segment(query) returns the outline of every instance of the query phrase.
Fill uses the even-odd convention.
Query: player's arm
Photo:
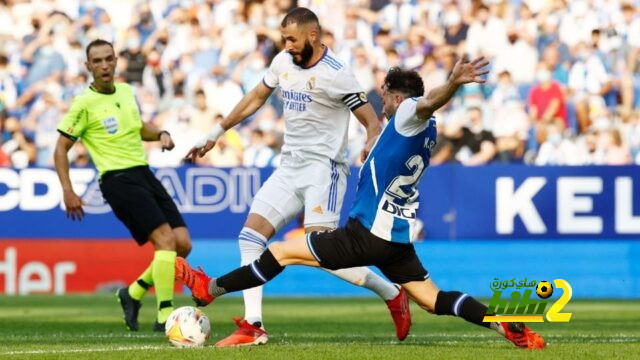
[[[360,158],[361,162],[365,161],[377,138],[381,131],[381,126],[377,116],[372,106],[368,103],[364,103],[352,111],[358,120],[366,129],[367,134],[367,138],[365,146],[362,151]]]
[[[381,125],[378,117],[367,99],[365,94],[350,68],[342,67],[336,74],[328,90],[329,95],[335,99],[343,102],[356,117],[361,124],[366,128],[367,134],[367,139],[364,147],[361,153],[360,159],[363,163],[381,131]]]
[[[81,198],[74,192],[71,182],[69,172],[69,163],[67,155],[69,151],[75,142],[76,139],[65,133],[61,132],[57,142],[54,153],[54,162],[57,174],[63,190],[63,198],[66,210],[66,216],[71,217],[72,221],[76,219],[81,220],[84,216],[84,212],[82,207],[83,203]]]
[[[235,126],[256,112],[266,101],[272,93],[274,89],[267,86],[264,82],[261,82],[244,96],[231,112],[220,124],[225,131]]]
[[[199,141],[187,154],[185,158],[191,158],[194,163],[197,156],[202,157],[215,146],[217,139],[224,134],[224,132],[238,124],[257,111],[266,101],[275,89],[268,86],[263,82],[261,82],[242,98],[240,102],[236,105],[228,116],[220,123],[215,125],[211,133],[205,138]]]
[[[161,143],[162,150],[172,150],[175,146],[173,141],[169,132],[164,130],[160,130],[159,128],[152,124],[148,122],[147,123],[143,122],[143,125],[140,131],[141,136],[142,140],[147,141],[160,141]]]
[[[489,72],[484,68],[490,63],[482,57],[477,58],[471,62],[467,62],[466,54],[456,63],[449,78],[446,83],[433,89],[424,97],[419,100],[416,106],[416,114],[420,119],[429,120],[435,111],[447,103],[453,96],[460,86],[470,82],[483,83],[486,81],[481,77]]]

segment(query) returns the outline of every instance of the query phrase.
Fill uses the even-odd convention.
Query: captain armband
[[[343,97],[342,100],[349,108],[352,112],[354,111],[361,106],[366,104],[368,101],[365,93],[363,92],[358,92],[360,93],[355,93],[349,94]]]

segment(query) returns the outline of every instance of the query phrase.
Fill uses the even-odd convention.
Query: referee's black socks
[[[469,295],[456,291],[440,291],[437,296],[435,307],[435,313],[438,315],[449,315],[458,316],[472,323],[489,328],[491,323],[482,321],[487,312],[488,308]]]
[[[248,289],[262,285],[272,279],[284,270],[284,266],[280,265],[268,248],[258,259],[248,265],[236,269],[218,278],[212,279],[209,285],[209,293],[214,296],[220,296],[226,293]]]

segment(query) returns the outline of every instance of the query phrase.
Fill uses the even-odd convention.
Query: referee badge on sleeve
[[[106,130],[109,134],[115,134],[118,130],[118,124],[117,119],[115,116],[111,116],[104,119],[103,120],[103,124]]]

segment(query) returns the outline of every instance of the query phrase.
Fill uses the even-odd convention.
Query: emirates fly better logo
[[[516,281],[516,278],[500,281],[497,277],[490,285],[493,293],[486,315],[482,322],[544,322],[543,315],[550,301],[548,300],[554,293],[554,291],[562,290],[561,296],[556,300],[552,302],[545,315],[548,322],[567,322],[570,320],[572,313],[564,313],[560,312],[572,297],[572,289],[569,283],[562,279],[556,279],[552,282],[548,281],[524,280]],[[501,299],[503,293],[511,288],[515,288],[510,295],[510,299]],[[541,299],[531,298],[534,291],[537,297]]]

